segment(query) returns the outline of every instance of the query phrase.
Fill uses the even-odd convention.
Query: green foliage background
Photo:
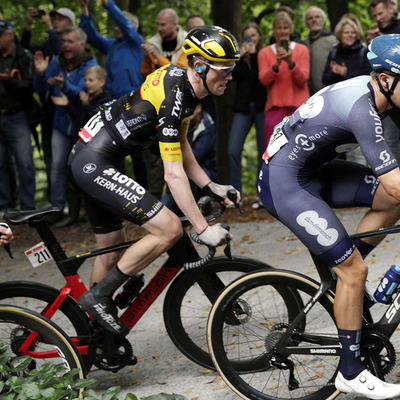
[[[140,31],[145,39],[153,35],[156,31],[156,18],[158,11],[169,6],[176,9],[180,18],[180,25],[185,26],[186,17],[193,13],[202,15],[207,24],[213,24],[212,1],[222,1],[220,0],[155,0],[151,1],[139,0],[115,0],[121,8],[133,11],[138,15],[140,22]],[[286,5],[292,7],[296,16],[296,28],[304,38],[308,34],[303,19],[304,12],[311,5],[316,5],[327,11],[326,0],[289,0],[285,1],[263,0],[242,0],[242,25],[252,21],[258,21],[262,30],[264,43],[268,43],[271,32],[271,26],[274,10],[281,5]],[[41,1],[29,0],[1,0],[0,7],[3,11],[3,17],[13,22],[18,36],[21,34],[25,23],[26,8],[31,7],[44,9],[48,11],[62,7],[71,8],[75,13],[79,22],[80,8],[78,0]],[[255,135],[252,129],[246,142],[243,158],[243,179],[244,193],[254,193],[257,172]],[[114,37],[114,27],[102,5],[101,0],[91,0],[90,7],[93,12],[99,32],[105,36]],[[337,0],[335,4],[344,3],[348,6],[349,10],[358,16],[365,31],[374,24],[369,12],[369,0]],[[40,20],[34,22],[32,42],[47,40],[47,34]],[[36,161],[38,169],[38,184],[39,188],[37,197],[39,201],[44,198],[44,189],[42,164],[36,152]],[[105,61],[104,56],[96,52],[100,63]],[[326,27],[333,29],[330,25],[329,19],[326,20]]]

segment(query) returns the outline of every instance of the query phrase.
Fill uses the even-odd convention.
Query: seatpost
[[[33,227],[38,233],[41,238],[46,245],[50,253],[55,261],[58,262],[66,259],[67,257],[64,251],[61,247],[58,241],[51,230],[48,224],[45,220],[44,216],[39,216],[34,218],[29,221],[29,226]]]

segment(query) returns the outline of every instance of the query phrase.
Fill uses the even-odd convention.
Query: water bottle
[[[128,279],[128,280],[115,297],[114,301],[118,308],[123,309],[127,307],[131,304],[133,300],[139,293],[145,282],[144,277],[144,273],[140,274],[137,274]]]
[[[374,294],[374,298],[381,303],[388,304],[390,301],[390,297],[387,296],[391,296],[395,292],[400,282],[400,264],[398,265],[392,265],[390,269],[386,273],[379,284]]]

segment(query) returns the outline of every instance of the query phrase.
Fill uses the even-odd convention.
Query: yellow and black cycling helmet
[[[200,26],[191,30],[186,37],[182,45],[183,51],[187,56],[194,55],[201,55],[206,59],[211,61],[220,62],[238,61],[240,58],[240,50],[239,45],[235,37],[229,31],[217,26]]]

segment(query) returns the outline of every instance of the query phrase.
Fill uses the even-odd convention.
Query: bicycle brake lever
[[[226,245],[224,249],[224,252],[225,256],[231,260],[235,260],[234,259],[231,252],[231,242],[228,238]]]
[[[232,260],[234,259],[231,252],[231,246],[230,244],[231,240],[229,237],[229,235],[227,235],[226,240],[227,240],[226,245],[224,249],[224,252],[225,256]],[[221,226],[229,232],[230,230],[230,226],[226,224],[221,224]]]
[[[241,207],[240,203],[236,201],[237,199],[237,195],[236,190],[231,189],[231,190],[228,191],[227,194],[228,199],[233,202],[234,205],[239,211],[242,215],[244,214],[243,210]]]
[[[7,252],[10,258],[13,259],[13,255],[12,253],[10,244],[6,244],[3,246],[4,248]]]

